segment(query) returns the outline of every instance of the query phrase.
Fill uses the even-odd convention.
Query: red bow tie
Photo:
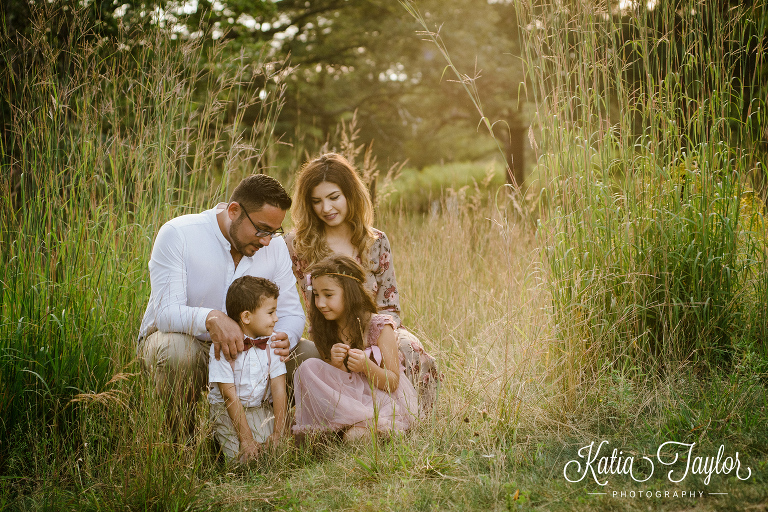
[[[255,347],[262,350],[266,349],[270,336],[262,336],[254,339],[245,335],[244,340],[244,351],[246,351],[252,347]]]

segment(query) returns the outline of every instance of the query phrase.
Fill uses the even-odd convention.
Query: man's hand
[[[284,362],[287,360],[290,354],[290,343],[288,339],[288,335],[283,332],[274,332],[271,338],[270,346],[275,349],[275,354],[279,356],[281,361]]]
[[[357,349],[349,349],[348,354],[347,366],[350,372],[357,372],[365,374],[365,370],[367,363],[368,359],[364,351]]]
[[[224,313],[213,309],[207,316],[205,324],[213,342],[216,360],[220,360],[220,353],[222,353],[227,361],[234,361],[239,353],[243,351],[244,347],[243,342],[243,333],[239,325]]]

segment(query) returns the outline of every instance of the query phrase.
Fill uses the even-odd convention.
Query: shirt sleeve
[[[270,373],[270,378],[276,378],[287,373],[287,369],[285,363],[281,361],[279,356],[275,354],[274,349],[270,348],[271,352],[271,362],[269,371]]]
[[[311,298],[307,292],[307,288],[308,284],[307,280],[307,276],[305,272],[301,261],[296,254],[293,244],[295,237],[295,233],[291,231],[285,238],[287,248],[291,259],[292,267],[292,271],[297,281],[303,297],[305,306],[307,309],[309,306],[309,301]]]
[[[379,237],[374,243],[372,247],[372,259],[374,263],[374,273],[377,283],[376,300],[377,308],[379,313],[388,315],[393,318],[399,327],[401,321],[400,317],[401,311],[399,297],[391,248],[387,236],[383,232],[379,232]]]
[[[209,353],[209,370],[208,383],[235,383],[233,367],[231,363],[226,360],[222,355],[219,360],[216,360],[214,354],[214,348],[212,344]],[[240,357],[244,357],[243,352],[237,356]]]
[[[305,321],[305,315],[303,311],[296,286],[296,280],[292,268],[291,260],[286,245],[280,253],[276,265],[274,280],[280,291],[278,299],[277,310],[278,321],[275,326],[275,331],[284,332],[288,335],[291,349],[295,347],[304,331]]]
[[[185,333],[196,336],[207,332],[205,325],[206,318],[212,309],[199,307],[191,307],[187,305],[187,272],[185,260],[186,245],[182,237],[175,227],[166,223],[159,229],[148,265],[152,292],[150,297],[153,302],[155,314],[154,323],[159,331]]]

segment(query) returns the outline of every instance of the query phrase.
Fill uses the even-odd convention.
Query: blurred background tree
[[[388,0],[326,0],[320,1],[288,0],[270,4],[274,9],[252,8],[264,2],[232,2],[211,4],[202,2],[188,23],[207,25],[237,43],[232,47],[249,55],[268,47],[276,60],[290,57],[289,65],[295,70],[288,81],[284,107],[277,127],[286,143],[310,153],[318,149],[342,119],[348,121],[357,110],[361,141],[375,141],[375,153],[386,163],[407,160],[418,168],[443,161],[477,160],[495,154],[495,145],[478,126],[480,116],[464,91],[445,71],[446,63],[433,45],[419,37],[420,27],[399,3]],[[512,4],[483,1],[426,1],[418,3],[427,20],[437,25],[457,67],[473,78],[488,110],[498,124],[507,149],[522,161],[522,134],[527,123],[523,117],[518,85],[523,79],[522,67],[516,56],[518,29]],[[288,152],[278,156],[284,165],[298,166],[305,155]]]
[[[341,121],[349,121],[356,111],[361,143],[375,141],[374,151],[384,167],[407,160],[415,168],[442,162],[478,160],[498,156],[497,148],[480,123],[480,114],[446,67],[445,60],[432,42],[422,40],[421,27],[399,3],[391,0],[260,0],[124,1],[91,1],[95,38],[112,37],[120,29],[139,36],[148,23],[169,26],[179,38],[230,39],[226,54],[218,57],[217,66],[239,66],[245,61],[259,59],[264,53],[288,74],[276,135],[282,143],[262,161],[262,166],[292,171],[327,141]],[[470,79],[502,145],[516,182],[522,183],[524,173],[533,98],[525,86],[519,37],[521,29],[512,2],[505,0],[421,0],[415,3],[432,31],[438,32],[457,69]],[[648,13],[648,28],[659,33],[659,53],[666,44],[679,44],[681,59],[687,49],[682,47],[683,38],[674,32],[681,16],[689,15],[685,2],[680,2],[676,20],[663,19],[652,12],[671,12],[667,9],[656,9],[660,2],[635,2],[624,0],[606,4],[614,22],[623,23],[630,32],[627,16]],[[23,37],[29,26],[29,0],[8,0],[2,4],[2,30],[13,37]],[[759,57],[761,45],[758,33],[765,24],[764,8],[755,10],[761,19],[744,29],[744,40],[725,44],[743,44],[755,65],[766,65]],[[625,71],[641,85],[647,73],[677,72],[681,62],[639,63]],[[258,91],[278,84],[255,76],[251,89]],[[750,98],[765,92],[765,84],[744,84]],[[558,15],[569,16],[577,6],[564,1]],[[58,32],[51,37],[67,37],[66,9]],[[726,17],[730,3],[726,2],[710,14]],[[10,105],[2,103],[0,113],[6,127]],[[748,116],[749,102],[733,118]],[[638,133],[642,132],[642,119],[638,119]]]
[[[445,72],[445,61],[434,46],[417,35],[420,27],[398,2],[387,0],[285,0],[278,2],[254,0],[163,2],[91,2],[95,38],[109,37],[129,25],[138,38],[145,23],[158,23],[173,27],[180,37],[231,38],[228,53],[219,65],[235,65],[242,60],[256,59],[265,50],[273,61],[289,67],[291,71],[276,132],[286,144],[272,156],[271,166],[296,167],[308,154],[318,150],[342,120],[348,121],[357,110],[361,142],[375,141],[375,152],[384,166],[407,160],[417,168],[438,162],[476,160],[495,155],[496,146],[478,125],[481,117],[460,85],[450,81],[452,75]],[[482,0],[426,0],[418,4],[426,19],[438,29],[457,67],[473,79],[492,122],[501,121],[497,126],[508,151],[522,162],[522,135],[527,124],[518,95],[523,76],[517,53],[518,29],[512,4]],[[30,25],[28,0],[10,0],[2,6],[3,30],[22,38]],[[269,83],[254,81],[253,88],[271,87]],[[62,19],[60,37],[66,37],[66,21]]]

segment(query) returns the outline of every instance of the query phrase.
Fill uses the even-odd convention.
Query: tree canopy
[[[275,8],[250,11],[247,2],[233,3],[222,10],[210,9],[209,14],[193,21],[206,20],[234,40],[234,50],[254,53],[267,47],[276,60],[287,58],[294,71],[290,77],[279,126],[288,141],[300,133],[300,144],[311,150],[321,145],[340,120],[349,119],[357,110],[362,140],[375,140],[377,153],[391,161],[407,160],[418,166],[442,160],[477,158],[493,152],[495,147],[478,126],[480,115],[462,87],[446,69],[446,63],[436,47],[419,33],[424,29],[400,4],[389,0],[326,0],[314,2],[287,0],[271,4]],[[508,125],[519,125],[518,84],[523,80],[522,68],[515,56],[518,30],[512,5],[503,3],[493,4],[485,0],[457,1],[426,0],[417,5],[432,30],[438,31],[457,68],[475,80],[473,84],[484,99],[487,110]]]
[[[524,148],[530,116],[526,110],[533,98],[528,95],[521,58],[520,32],[529,28],[519,26],[514,3],[507,0],[420,0],[407,3],[420,12],[428,30],[437,35],[465,83],[459,82],[436,45],[423,34],[424,28],[401,3],[388,0],[200,0],[184,2],[160,0],[116,2],[94,1],[87,3],[94,20],[93,38],[112,37],[119,29],[139,37],[146,23],[163,24],[178,38],[228,38],[230,43],[219,65],[231,65],[266,57],[289,72],[277,132],[288,149],[280,159],[303,158],[297,151],[316,152],[343,119],[348,121],[356,111],[361,141],[375,141],[375,153],[386,163],[407,161],[418,167],[441,161],[477,159],[493,154],[498,150],[481,121],[483,114],[491,122],[519,182],[522,178]],[[634,9],[649,12],[649,26],[659,32],[659,44],[674,44],[674,28],[679,21],[662,20],[651,15],[656,1],[614,4],[611,11],[618,23]],[[23,34],[29,25],[29,0],[7,0],[2,6],[2,24],[5,34]],[[639,62],[626,70],[629,80],[642,80],[645,72]],[[66,35],[66,8],[73,0],[61,0],[60,38]],[[254,89],[276,86],[260,77],[251,84]],[[746,27],[745,36],[756,49],[755,28]],[[713,16],[727,16],[727,3],[711,12]],[[473,103],[464,86],[475,92],[478,104]],[[763,84],[749,84],[757,95]],[[687,16],[682,2],[678,17]],[[563,14],[568,12],[568,2],[563,2]],[[650,63],[660,69],[665,63]]]

